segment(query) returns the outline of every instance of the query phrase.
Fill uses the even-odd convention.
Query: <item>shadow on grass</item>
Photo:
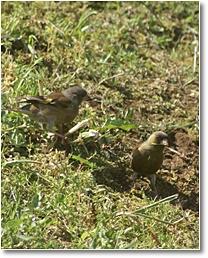
[[[121,166],[105,166],[107,167],[103,167],[93,170],[92,174],[97,184],[102,184],[112,188],[114,191],[123,192],[128,191],[130,190],[132,185],[131,178],[132,173],[131,170],[125,167]]]
[[[127,192],[132,189],[133,183],[131,178],[132,174],[132,170],[122,166],[115,166],[110,167],[109,165],[105,167],[99,168],[92,172],[94,178],[97,184],[102,184],[112,188],[114,191],[123,192]],[[173,185],[162,178],[158,176],[157,181],[157,187],[159,195],[158,199],[162,199],[166,197],[174,194],[178,194],[179,196],[178,200],[172,202],[173,205],[177,205],[180,204],[183,210],[189,209],[195,212],[199,212],[199,200],[198,202],[199,197],[197,194],[192,192],[189,196],[178,190],[177,185]],[[133,194],[134,194],[140,198],[143,198],[142,193],[143,191],[148,198],[153,198],[155,197],[151,189],[148,181],[144,178],[138,178],[134,186],[135,190]]]
[[[184,192],[179,191],[176,185],[173,185],[168,182],[161,177],[158,177],[157,180],[157,188],[161,199],[171,195],[176,194],[180,195],[179,196],[178,200],[177,200],[171,203],[173,204],[177,204],[180,203],[181,206],[183,210],[189,209],[195,212],[198,212],[199,210],[199,195],[193,192],[189,195],[182,193]]]

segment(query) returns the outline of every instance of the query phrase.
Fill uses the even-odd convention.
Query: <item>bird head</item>
[[[79,86],[73,86],[75,87],[71,87],[63,91],[62,92],[64,96],[68,98],[75,97],[80,101],[78,102],[82,102],[84,100],[88,101],[91,100],[91,99],[88,94],[86,90]]]
[[[150,145],[157,146],[164,146],[162,147],[168,146],[168,135],[165,133],[161,131],[156,131],[158,132],[154,132],[148,139],[149,140],[147,140]]]

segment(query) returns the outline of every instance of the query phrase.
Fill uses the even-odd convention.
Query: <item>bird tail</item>
[[[7,112],[5,111],[12,112],[20,113],[29,114],[30,112],[31,104],[27,104],[27,105],[22,106],[24,107],[16,108],[11,108],[7,107],[4,109],[2,109],[3,112]]]
[[[6,107],[6,108],[0,110],[4,112],[6,111],[13,112],[22,112],[19,110],[14,108],[10,108]]]

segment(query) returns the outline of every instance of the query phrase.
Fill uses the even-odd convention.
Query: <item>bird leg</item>
[[[53,140],[48,146],[46,150],[47,152],[54,148],[55,145],[56,147],[56,144],[60,142],[60,138],[62,142],[63,141],[65,140],[65,139],[63,135],[56,132],[48,132],[48,135],[53,136],[54,136]]]
[[[64,125],[63,122],[60,126],[60,128],[59,132],[60,132],[59,136],[61,139],[61,144],[66,145],[67,144],[67,140],[64,132]]]
[[[65,144],[64,145],[66,144],[66,139],[64,134],[63,133],[63,126],[61,125],[58,129],[58,131],[52,130],[54,129],[50,127],[49,129],[48,127],[48,133],[49,135],[53,135],[54,137],[53,143],[51,144],[50,145],[50,149],[52,148],[61,142],[61,144]]]
[[[64,124],[61,124],[58,126],[57,127],[58,130],[56,131],[51,129],[50,132],[51,133],[55,136],[55,140],[54,145],[57,143],[62,143],[60,144],[65,145],[67,144],[67,140],[65,135],[64,132]]]
[[[131,185],[132,189],[134,187],[136,180],[138,176],[138,175],[135,171],[131,177],[132,182]]]
[[[149,175],[149,176],[151,184],[151,187],[155,195],[157,196],[158,194],[156,186],[156,174],[153,174]]]
[[[48,131],[49,136],[50,135],[54,135],[58,137],[58,138],[65,139],[65,136],[61,134],[56,132]]]

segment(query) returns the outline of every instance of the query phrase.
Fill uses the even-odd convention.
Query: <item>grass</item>
[[[38,2],[2,2],[2,112],[2,171],[1,182],[2,232],[1,247],[5,249],[17,248],[28,249],[53,249],[57,248],[80,249],[199,249],[199,219],[198,212],[192,208],[196,204],[193,196],[198,196],[199,181],[198,174],[198,126],[197,122],[198,110],[198,59],[194,70],[194,49],[198,41],[198,2]],[[89,125],[70,136],[70,144],[65,148],[49,148],[54,139],[41,129],[40,125],[19,113],[7,111],[11,107],[16,107],[17,98],[26,95],[47,94],[54,90],[66,88],[75,84],[82,85],[90,94],[101,100],[101,104],[94,107],[83,103],[75,123],[90,117]],[[148,194],[145,187],[127,190],[129,173],[130,153],[140,139],[144,140],[151,133],[156,130],[163,130],[170,133],[182,128],[190,141],[183,141],[188,150],[183,149],[192,162],[185,163],[166,158],[169,166],[164,165],[160,174],[169,184],[169,188],[164,186],[166,197],[174,193],[179,193],[179,200],[156,203]],[[124,176],[113,170],[114,166],[125,167],[127,181],[122,182]],[[98,138],[84,137],[84,133],[90,129],[97,130],[99,134]],[[184,195],[191,202],[187,209],[183,207]],[[138,210],[151,205],[139,212]]]

